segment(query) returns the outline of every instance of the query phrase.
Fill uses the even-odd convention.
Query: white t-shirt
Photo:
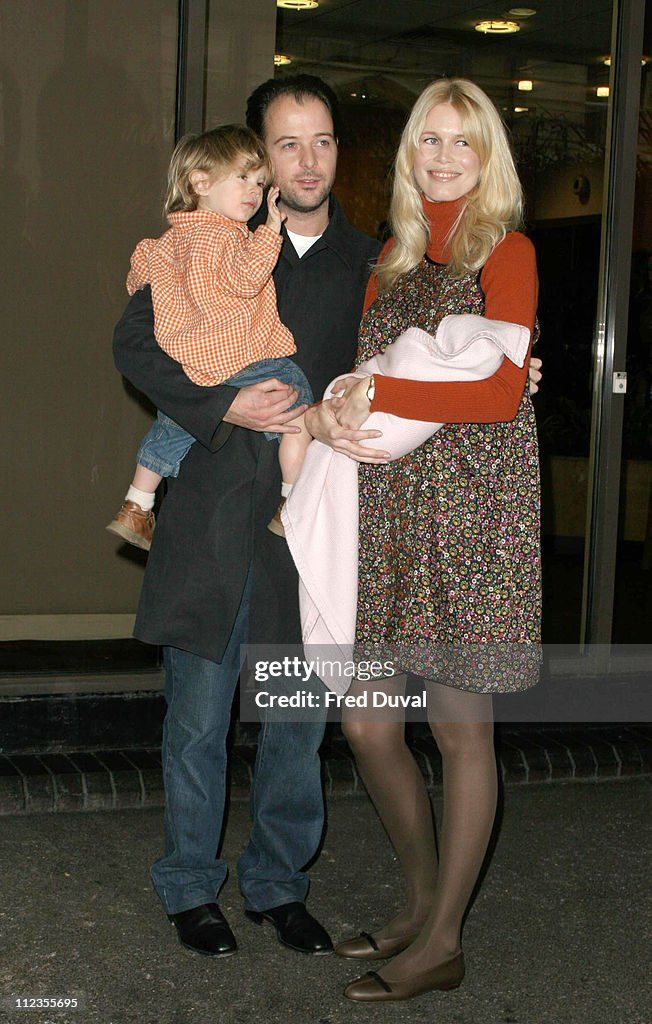
[[[287,234],[300,258],[304,255],[321,236],[321,233],[315,236],[304,236],[287,230]]]

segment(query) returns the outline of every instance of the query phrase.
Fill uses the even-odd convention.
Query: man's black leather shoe
[[[228,924],[217,903],[209,903],[175,914],[168,914],[168,918],[176,929],[181,945],[194,952],[207,956],[224,957],[234,954],[237,950],[236,940]]]
[[[262,924],[264,919],[274,924],[279,942],[291,949],[308,954],[319,955],[331,953],[333,949],[331,938],[323,927],[307,910],[303,902],[293,902],[260,912],[245,910],[245,916],[255,923]]]

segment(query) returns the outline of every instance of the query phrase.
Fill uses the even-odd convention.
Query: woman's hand
[[[332,391],[339,396],[333,402],[335,417],[339,425],[350,430],[359,430],[370,414],[371,401],[367,396],[369,385],[369,378],[356,378],[350,377],[339,382]]]
[[[358,462],[373,464],[385,464],[389,459],[389,452],[378,450],[359,444],[361,440],[383,436],[380,431],[348,429],[340,425],[336,417],[338,405],[342,406],[346,399],[336,398],[323,401],[320,405],[311,407],[305,414],[304,421],[308,430],[313,437],[337,451]]]

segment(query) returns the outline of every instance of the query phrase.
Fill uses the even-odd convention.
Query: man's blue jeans
[[[227,766],[226,739],[230,723],[231,707],[240,667],[239,647],[248,640],[250,573],[227,649],[220,665],[176,648],[164,647],[167,710],[163,736],[163,768],[165,788],[165,854],[151,868],[153,884],[167,912],[177,913],[215,900],[227,874],[226,864],[217,854],[223,821]],[[309,884],[308,876],[301,870],[315,854],[322,834],[324,817],[319,751],[326,722],[265,721],[261,724],[251,797],[252,830],[249,842],[238,863],[239,884],[247,909],[259,911],[306,898]]]

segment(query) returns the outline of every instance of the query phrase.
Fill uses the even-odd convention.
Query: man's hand
[[[337,451],[358,462],[374,464],[386,464],[390,457],[388,452],[367,447],[360,444],[361,440],[383,436],[378,430],[352,430],[340,426],[335,416],[337,409],[344,403],[341,398],[325,400],[318,406],[310,408],[305,416],[305,423],[308,430],[313,437]]]
[[[308,408],[305,404],[289,410],[299,397],[297,391],[273,377],[265,381],[239,389],[234,400],[222,420],[226,422],[252,430],[279,433],[300,433],[300,427],[288,424]]]
[[[529,386],[530,396],[538,392],[538,384],[542,378],[542,374],[541,370],[542,364],[542,360],[533,356],[530,360],[528,372],[529,378]]]

